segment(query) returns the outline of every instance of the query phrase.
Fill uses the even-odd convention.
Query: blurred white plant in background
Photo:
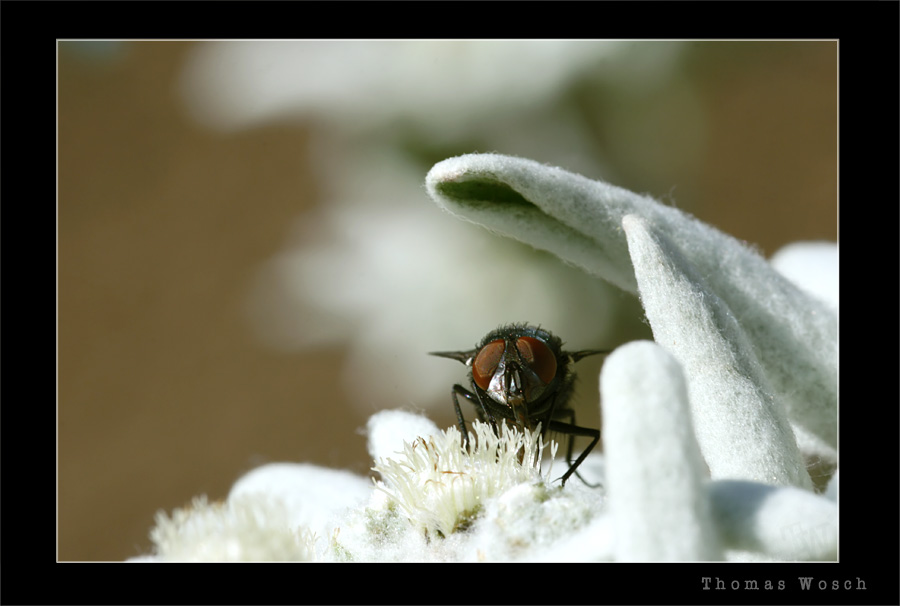
[[[664,86],[681,55],[679,42],[546,41],[382,41],[218,42],[198,44],[182,75],[182,92],[195,121],[224,132],[272,123],[301,123],[312,132],[311,146],[322,204],[299,219],[283,251],[261,269],[249,305],[251,320],[263,342],[280,349],[301,349],[325,343],[348,346],[344,387],[361,406],[446,404],[446,387],[459,378],[459,369],[424,355],[428,350],[471,347],[486,331],[513,320],[549,326],[575,348],[605,347],[641,331],[637,303],[547,254],[464,225],[446,221],[435,207],[422,204],[421,173],[447,150],[496,149],[559,163],[591,175],[601,168],[606,150],[597,149],[586,114],[568,95],[574,86],[588,82],[602,97],[603,86],[644,89]],[[700,133],[689,93],[669,100],[683,105],[684,127]],[[429,377],[429,381],[400,381],[398,377]]]
[[[192,116],[199,123],[225,132],[290,119],[306,122],[312,116],[343,132],[402,132],[407,129],[421,129],[437,147],[475,134],[505,145],[511,140],[530,141],[531,146],[564,150],[557,142],[567,145],[583,140],[583,136],[560,128],[559,97],[581,77],[588,76],[622,86],[661,87],[680,59],[681,43],[673,42],[574,41],[570,40],[336,41],[215,42],[198,45],[182,75],[182,90]],[[560,134],[540,144],[540,137],[509,126],[524,126],[542,113],[554,113],[552,130]],[[571,159],[578,160],[571,149]]]

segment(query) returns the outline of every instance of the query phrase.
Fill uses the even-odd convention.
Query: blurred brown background
[[[343,354],[339,347],[289,355],[265,350],[251,335],[243,309],[254,270],[281,249],[287,230],[303,209],[317,204],[317,176],[311,171],[303,125],[266,127],[225,136],[190,124],[174,86],[191,42],[126,42],[110,56],[95,56],[79,42],[61,42],[58,67],[58,262],[58,420],[58,557],[62,560],[120,560],[147,550],[154,512],[181,506],[200,493],[221,499],[239,474],[265,461],[305,461],[367,473],[370,466],[361,429],[368,418],[349,405],[336,380]],[[767,255],[791,240],[837,238],[837,51],[835,42],[701,44],[691,50],[685,74],[700,95],[708,130],[701,159],[671,193],[623,161],[617,184],[665,198],[669,192],[680,206],[721,229],[758,246]],[[652,130],[635,134],[632,148],[648,150],[659,164],[682,162],[678,142],[667,139],[665,112]],[[445,417],[431,416],[443,427],[453,422],[449,402]],[[320,406],[302,409],[296,405],[301,397]],[[598,142],[612,135],[597,128]]]

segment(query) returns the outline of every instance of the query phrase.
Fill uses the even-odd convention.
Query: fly
[[[603,350],[563,351],[561,340],[548,331],[525,324],[511,324],[489,332],[473,350],[453,352],[433,352],[429,354],[456,360],[468,366],[471,391],[458,383],[453,386],[451,394],[463,443],[468,444],[468,435],[458,397],[462,396],[474,405],[479,419],[492,425],[495,432],[499,432],[498,423],[505,418],[522,430],[534,430],[540,422],[543,438],[551,431],[568,435],[569,439],[566,458],[569,468],[562,478],[562,486],[574,472],[583,481],[575,471],[600,440],[600,430],[575,426],[575,412],[570,406],[575,377],[571,366],[586,356],[609,353]],[[575,436],[591,437],[592,441],[573,463],[572,456]]]

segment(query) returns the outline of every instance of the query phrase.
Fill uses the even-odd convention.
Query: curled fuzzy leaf
[[[477,223],[495,232],[552,252],[565,260],[634,294],[638,289],[622,221],[626,215],[637,215],[657,233],[664,233],[696,275],[704,278],[707,290],[723,301],[745,334],[744,346],[755,356],[768,389],[785,409],[803,452],[832,460],[837,456],[837,320],[834,308],[795,286],[746,245],[683,212],[618,187],[529,160],[494,154],[472,154],[449,159],[434,165],[425,180],[428,192],[440,207],[465,220]]]
[[[629,244],[644,308],[653,328],[655,340],[674,354],[684,368],[688,378],[692,410],[699,442],[714,478],[738,478],[779,485],[790,485],[813,488],[784,410],[771,397],[764,376],[747,342],[746,335],[728,305],[705,285],[705,280],[695,272],[671,242],[638,217],[629,215],[623,222]]]

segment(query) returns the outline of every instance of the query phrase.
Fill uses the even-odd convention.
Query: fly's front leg
[[[458,400],[457,396],[461,395],[475,405],[480,405],[475,395],[470,392],[459,384],[455,384],[451,393],[457,418],[458,427],[462,437],[462,445],[467,448],[469,444],[468,433],[465,422]]]

